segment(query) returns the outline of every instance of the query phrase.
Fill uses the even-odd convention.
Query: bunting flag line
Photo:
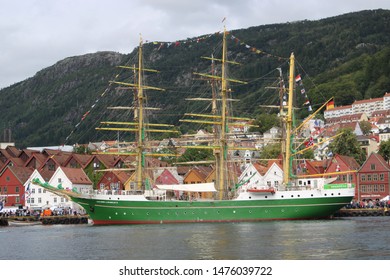
[[[266,55],[264,56],[276,58],[280,60],[286,60],[287,58],[275,55],[269,53],[252,46],[249,45],[238,38],[236,36],[232,35],[231,34],[231,39],[237,44],[239,44],[243,46],[247,49],[254,53],[259,54]]]
[[[201,37],[194,38],[190,38],[186,40],[182,40],[171,42],[166,42],[154,41],[151,43],[155,46],[157,51],[159,51],[164,48],[177,47],[178,47],[182,45],[190,45],[195,43],[196,44],[209,38],[214,35],[218,35],[218,34],[222,33],[219,31],[212,34],[208,34]],[[240,39],[233,35],[230,35],[231,41],[232,39],[235,43],[243,46],[248,50],[254,53],[264,55],[268,57],[271,57],[276,58],[280,60],[285,60],[289,58],[287,58],[275,55],[269,53],[252,46],[246,43]],[[147,39],[146,43],[150,42]]]
[[[302,74],[298,74],[295,78],[296,85],[301,87],[300,91],[302,96],[304,97],[306,101],[305,101],[303,105],[305,106],[308,105],[308,111],[311,112],[313,110],[311,106],[311,103],[306,93],[306,91],[303,85],[303,81],[301,75]]]
[[[65,144],[74,132],[86,118],[90,113],[96,106],[102,97],[104,97],[107,92],[108,92],[111,87],[111,83],[112,84],[111,82],[106,89],[101,93],[99,98],[96,99],[94,103],[93,103],[88,111],[84,113],[79,122],[75,125],[73,130],[70,133],[65,139]],[[114,82],[119,76],[119,74],[117,74],[114,79]]]

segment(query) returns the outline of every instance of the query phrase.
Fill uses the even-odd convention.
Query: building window
[[[385,190],[385,185],[384,184],[380,184],[380,192],[384,192]]]
[[[20,199],[21,198],[17,197],[16,196],[15,203],[20,203]]]
[[[380,181],[384,181],[384,174],[382,173],[379,174]]]
[[[6,194],[7,194],[8,191],[6,185],[3,189],[3,193]]]
[[[42,203],[42,200],[40,196],[38,199],[38,203]]]
[[[367,185],[361,185],[361,192],[366,192],[367,191],[366,186]]]
[[[35,194],[35,188],[32,188],[31,193]]]
[[[6,176],[6,181],[9,182],[10,181],[10,177],[8,176]]]
[[[373,181],[378,181],[378,174],[373,174]]]
[[[15,188],[15,192],[18,193],[19,193],[19,187],[17,185]]]
[[[54,203],[57,203],[57,197],[54,197]]]
[[[371,164],[371,170],[376,170],[376,168],[375,164]]]
[[[372,177],[371,174],[368,174],[367,177],[367,181],[372,181]]]
[[[62,181],[62,179],[60,178],[58,178],[58,183],[61,183]]]
[[[378,186],[376,183],[373,187],[373,191],[376,192],[378,192],[379,188],[378,190]]]
[[[39,194],[42,193],[42,189],[40,188],[38,188],[38,192]]]
[[[34,197],[30,198],[30,203],[33,204],[34,202]]]
[[[366,177],[365,174],[361,174],[360,177],[361,175],[361,181],[366,181]]]

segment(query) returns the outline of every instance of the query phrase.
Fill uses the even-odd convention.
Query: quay
[[[0,217],[0,226],[8,226],[11,224],[19,223],[19,225],[27,225],[39,222],[43,225],[66,224],[88,224],[88,216],[86,215],[77,216],[71,215],[64,215],[60,216],[44,216],[40,217],[28,216],[18,216]]]
[[[333,217],[350,217],[369,216],[390,216],[390,209],[388,208],[357,208],[355,209],[341,209],[334,214]]]

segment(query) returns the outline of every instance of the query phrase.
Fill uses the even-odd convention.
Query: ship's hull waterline
[[[189,201],[157,201],[153,200],[131,201],[123,199],[123,195],[111,196],[106,199],[95,198],[72,197],[72,200],[82,206],[96,225],[113,224],[147,224],[180,223],[221,222],[246,222],[276,220],[321,219],[328,218],[338,210],[347,204],[352,200],[353,196],[352,192],[346,194],[345,190],[340,193],[337,189],[332,192],[327,192],[319,194],[314,192],[306,198],[302,192],[288,192],[289,196],[284,195],[274,198],[270,195],[259,198],[241,200]]]

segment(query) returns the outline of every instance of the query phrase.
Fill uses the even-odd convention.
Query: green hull
[[[328,218],[335,212],[350,202],[353,196],[342,196],[338,197],[298,198],[293,199],[237,200],[215,201],[125,201],[120,200],[116,201],[76,197],[72,197],[72,200],[80,205],[85,209],[95,225],[114,224],[144,224],[177,223],[216,222],[239,222],[252,221],[275,220],[314,219]]]

